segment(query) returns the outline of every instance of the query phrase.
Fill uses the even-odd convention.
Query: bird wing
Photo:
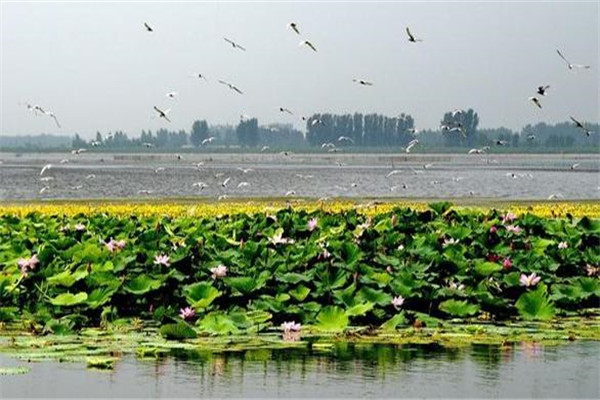
[[[235,86],[234,85],[230,85],[230,88],[240,94],[243,94],[243,92]]]
[[[61,129],[61,124],[59,122],[57,118],[54,114],[49,115],[52,117],[50,118],[53,118],[55,122],[59,129],[60,127]]]
[[[246,49],[240,45],[238,44],[233,45],[243,51],[246,51]]]
[[[235,47],[235,42],[233,42],[233,41],[229,39],[224,37],[224,40],[229,43],[233,46]]]
[[[570,118],[577,126],[582,126],[581,122],[580,122],[573,117],[571,115]]]
[[[571,64],[560,51],[558,48],[557,51],[556,49],[558,55],[569,65],[571,65]]]
[[[409,39],[414,41],[415,39],[415,38],[410,31],[408,27],[406,27],[406,31],[409,37]]]
[[[231,84],[223,80],[218,80],[219,83],[229,86],[231,86]]]

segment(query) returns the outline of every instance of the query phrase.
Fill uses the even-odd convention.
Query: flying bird
[[[336,140],[339,142],[343,142],[354,143],[354,141],[353,139],[346,136],[341,136]]]
[[[59,129],[61,126],[56,116],[53,112],[49,111],[45,111],[44,114],[52,118],[55,122]]]
[[[283,113],[287,113],[291,115],[294,115],[293,112],[286,108],[281,107],[280,106],[279,111]]]
[[[495,142],[496,145],[500,146],[504,146],[508,144],[508,141],[504,140],[496,139]]]
[[[222,187],[226,187],[229,182],[231,179],[231,177],[227,177],[222,183],[222,185],[221,183]]]
[[[270,147],[268,146],[263,146],[260,151],[260,152],[264,152],[270,149]]]
[[[146,30],[146,31],[151,32],[153,32],[153,29],[148,23],[144,22],[144,26]]]
[[[240,94],[240,95],[244,93],[238,88],[234,85],[225,81],[221,80],[218,81],[218,82],[229,87],[232,90]]]
[[[251,168],[246,168],[238,167],[240,168],[236,168],[240,171],[245,174],[251,172],[252,172],[255,170]]]
[[[569,61],[566,58],[560,51],[559,49],[556,50],[559,56],[567,63],[568,69],[573,71],[575,68],[588,69],[591,67],[589,65],[573,64]]]
[[[577,169],[580,165],[580,163],[576,163],[572,165],[571,165],[570,169],[573,170]]]
[[[171,99],[175,99],[178,95],[178,92],[168,92],[170,93],[166,93],[166,97]]]
[[[237,188],[247,187],[251,185],[247,182],[240,182],[237,186]]]
[[[537,94],[542,95],[540,96],[545,96],[545,95],[547,91],[550,87],[550,85],[545,85],[547,86],[538,86],[537,90]]]
[[[415,38],[415,36],[411,33],[409,28],[407,26],[406,31],[408,35],[408,41],[411,42],[415,43],[417,42],[421,42],[424,40]]]
[[[295,22],[291,22],[287,25],[289,29],[293,30],[296,34],[300,35],[299,28],[298,30],[298,26]]]
[[[410,153],[411,149],[419,143],[419,141],[415,139],[410,142],[409,143],[405,150],[406,153]]]
[[[154,171],[157,175],[160,172],[165,171],[165,167],[157,167]]]
[[[573,122],[576,128],[578,128],[584,131],[584,132],[588,137],[591,135],[592,131],[585,127],[583,123],[575,119],[574,117],[570,116],[570,118]]]
[[[531,141],[535,140],[536,136],[532,134],[531,134],[527,136],[526,139],[527,141]]]
[[[353,82],[357,83],[364,86],[372,86],[373,84],[372,82],[360,79],[353,79]]]
[[[75,149],[71,151],[71,154],[78,155],[87,151],[85,148],[78,148],[80,149]]]
[[[317,50],[313,44],[309,41],[307,40],[303,40],[305,41],[300,42],[299,46],[305,46],[309,48],[315,52],[317,52]]]
[[[216,137],[212,136],[207,138],[203,140],[202,139],[201,145],[204,145],[209,144],[213,142],[215,138]]]
[[[542,107],[540,102],[536,97],[532,96],[533,97],[529,97],[529,100],[533,102],[537,107],[541,109]]]
[[[44,165],[40,173],[40,177],[41,176],[45,173],[44,172],[52,168],[54,166],[51,164],[48,164]]]
[[[233,48],[235,48],[239,49],[243,51],[246,51],[246,49],[237,43],[227,38],[224,38],[225,41],[231,44]]]
[[[166,121],[171,122],[167,115],[169,113],[170,109],[168,109],[164,111],[160,109],[156,106],[153,106],[154,110],[158,113],[159,118],[164,118]],[[145,147],[150,147],[148,146],[147,146]]]

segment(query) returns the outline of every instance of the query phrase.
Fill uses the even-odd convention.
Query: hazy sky
[[[1,3],[1,93],[0,134],[76,133],[89,138],[96,132],[122,130],[135,137],[143,129],[189,129],[195,119],[206,119],[211,123],[237,123],[242,113],[259,118],[259,123],[290,122],[302,127],[299,116],[320,112],[376,112],[392,116],[405,112],[414,116],[418,128],[436,128],[445,111],[472,107],[480,114],[480,126],[519,128],[528,123],[566,121],[571,114],[585,121],[599,121],[599,2],[572,3],[542,2],[517,3],[479,2],[379,3]],[[58,130],[50,118],[36,117],[22,105],[27,101],[54,111],[64,127]],[[552,85],[539,110],[528,101],[538,85]],[[573,74],[555,52],[558,47],[573,63],[590,64],[593,68]],[[171,109],[172,124],[154,117],[153,105]],[[241,96],[216,82],[219,78],[233,83],[245,93]],[[423,43],[409,43],[404,29],[407,25]],[[244,52],[232,48],[222,37],[232,38],[248,49]],[[352,82],[353,77],[374,81],[373,87],[362,87]],[[308,38],[319,50],[315,53],[297,44]],[[285,26],[292,20],[299,25],[301,37]],[[280,105],[293,110],[297,118],[279,112]],[[209,82],[190,77],[197,72],[207,75]],[[178,91],[177,100],[166,99],[166,92]],[[142,23],[148,22],[156,31],[146,32]]]

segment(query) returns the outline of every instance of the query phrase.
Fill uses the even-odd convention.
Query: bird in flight
[[[144,26],[147,32],[153,32],[153,29],[148,23],[144,22]]]
[[[243,92],[238,88],[234,85],[225,81],[221,80],[217,81],[222,84],[226,85],[232,90],[240,94],[243,94]]]
[[[292,30],[297,34],[300,35],[299,28],[298,30],[298,26],[295,22],[291,22],[288,24],[288,28]]]
[[[527,141],[531,141],[535,140],[536,136],[532,134],[531,134],[527,136],[526,139]]]
[[[167,98],[174,99],[178,96],[178,92],[177,92],[173,91],[175,92],[170,92],[165,95]]]
[[[158,113],[159,118],[164,118],[166,121],[171,122],[167,115],[169,113],[170,109],[168,109],[164,111],[160,109],[156,106],[153,106],[154,110]]]
[[[354,140],[349,137],[345,136],[341,136],[336,140],[339,142],[347,142],[353,144],[354,142]]]
[[[500,146],[504,146],[508,144],[508,141],[504,140],[497,139],[495,142],[496,145]]]
[[[550,85],[545,85],[547,86],[538,86],[537,90],[537,94],[542,95],[540,96],[545,96],[546,92],[550,87]]]
[[[537,107],[541,109],[542,107],[540,102],[536,97],[532,96],[533,97],[529,97],[529,100],[533,102]]]
[[[406,31],[408,35],[408,41],[411,42],[415,43],[417,42],[421,42],[424,40],[415,38],[415,36],[411,33],[409,28],[407,26]]]
[[[281,107],[280,106],[279,111],[283,113],[287,113],[291,115],[294,115],[293,112],[286,108]]]
[[[246,49],[242,46],[235,42],[229,39],[224,37],[224,40],[232,45],[233,48],[236,48],[242,50],[242,51],[246,51]]]
[[[58,128],[61,128],[61,126],[56,116],[53,112],[49,111],[44,111],[44,114],[52,118],[55,122]]]
[[[299,46],[305,46],[309,48],[315,52],[317,51],[317,50],[313,44],[309,41],[307,40],[303,40],[305,41],[300,42]]]
[[[560,51],[560,50],[556,49],[557,53],[567,64],[568,69],[573,71],[577,68],[584,69],[589,69],[590,67],[589,65],[573,64],[569,61],[566,58]]]
[[[360,79],[353,79],[353,82],[357,83],[364,86],[372,86],[373,84],[372,82]]]
[[[41,176],[45,173],[44,172],[52,168],[53,165],[51,164],[48,164],[44,165],[40,173],[40,177]]]
[[[413,140],[411,140],[405,150],[406,153],[410,153],[411,149],[419,143],[419,140],[415,139]]]
[[[588,137],[591,135],[592,131],[587,128],[583,123],[575,119],[574,117],[570,116],[570,118],[573,122],[576,128],[578,128],[584,131],[584,132]]]
[[[212,136],[207,138],[203,140],[202,139],[201,145],[204,145],[212,143],[215,138],[216,137]]]

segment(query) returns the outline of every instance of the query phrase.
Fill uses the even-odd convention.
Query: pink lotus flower
[[[501,217],[501,221],[504,225],[507,222],[511,222],[515,220],[518,217],[513,213],[510,212],[502,216]]]
[[[222,264],[210,269],[213,279],[221,278],[226,276],[228,270],[226,266]]]
[[[565,241],[563,241],[558,244],[558,249],[567,249],[568,247],[568,243]]]
[[[397,311],[401,305],[402,306],[405,300],[402,296],[394,296],[392,300],[392,304]]]
[[[300,323],[296,323],[292,321],[290,322],[284,322],[281,324],[282,330],[283,328],[284,332],[289,332],[293,331],[297,332],[301,330],[301,325]]]
[[[179,314],[182,319],[187,320],[193,318],[196,314],[195,308],[187,307],[185,308],[180,309],[180,314]]]
[[[170,266],[169,259],[170,261],[170,257],[166,255],[156,255],[154,260],[154,264],[157,265],[163,265],[167,267],[169,267]]]
[[[497,232],[498,229],[495,225],[491,227],[489,231],[489,232],[493,234]]]
[[[296,323],[292,321],[293,322],[284,322],[281,326],[283,330],[283,339],[286,341],[296,341],[300,340],[300,333],[301,325],[300,323]]]
[[[35,269],[35,268],[39,262],[37,255],[38,254],[35,254],[28,258],[23,258],[19,259],[17,263],[20,268],[22,275],[26,275],[29,269],[30,270]]]
[[[522,228],[521,228],[518,226],[512,225],[508,225],[507,227],[506,225],[506,230],[513,233],[518,234],[522,232]]]
[[[75,228],[76,231],[84,231],[86,228],[87,227],[83,224],[81,223],[77,223],[79,224],[76,224],[74,228]]]
[[[520,279],[520,283],[522,286],[529,287],[534,286],[539,282],[541,278],[534,273],[533,273],[528,276],[524,274],[521,274]]]
[[[308,221],[307,226],[308,230],[312,232],[313,230],[317,228],[318,223],[318,219],[314,218],[312,218]]]
[[[503,264],[504,269],[510,269],[512,266],[513,265],[511,260],[508,257],[504,259]]]
[[[106,242],[104,243],[107,249],[112,253],[114,253],[117,249],[117,242],[112,238],[110,238],[109,242]]]
[[[589,264],[586,264],[586,272],[588,276],[593,276],[598,275],[600,271],[600,267],[595,267]]]

